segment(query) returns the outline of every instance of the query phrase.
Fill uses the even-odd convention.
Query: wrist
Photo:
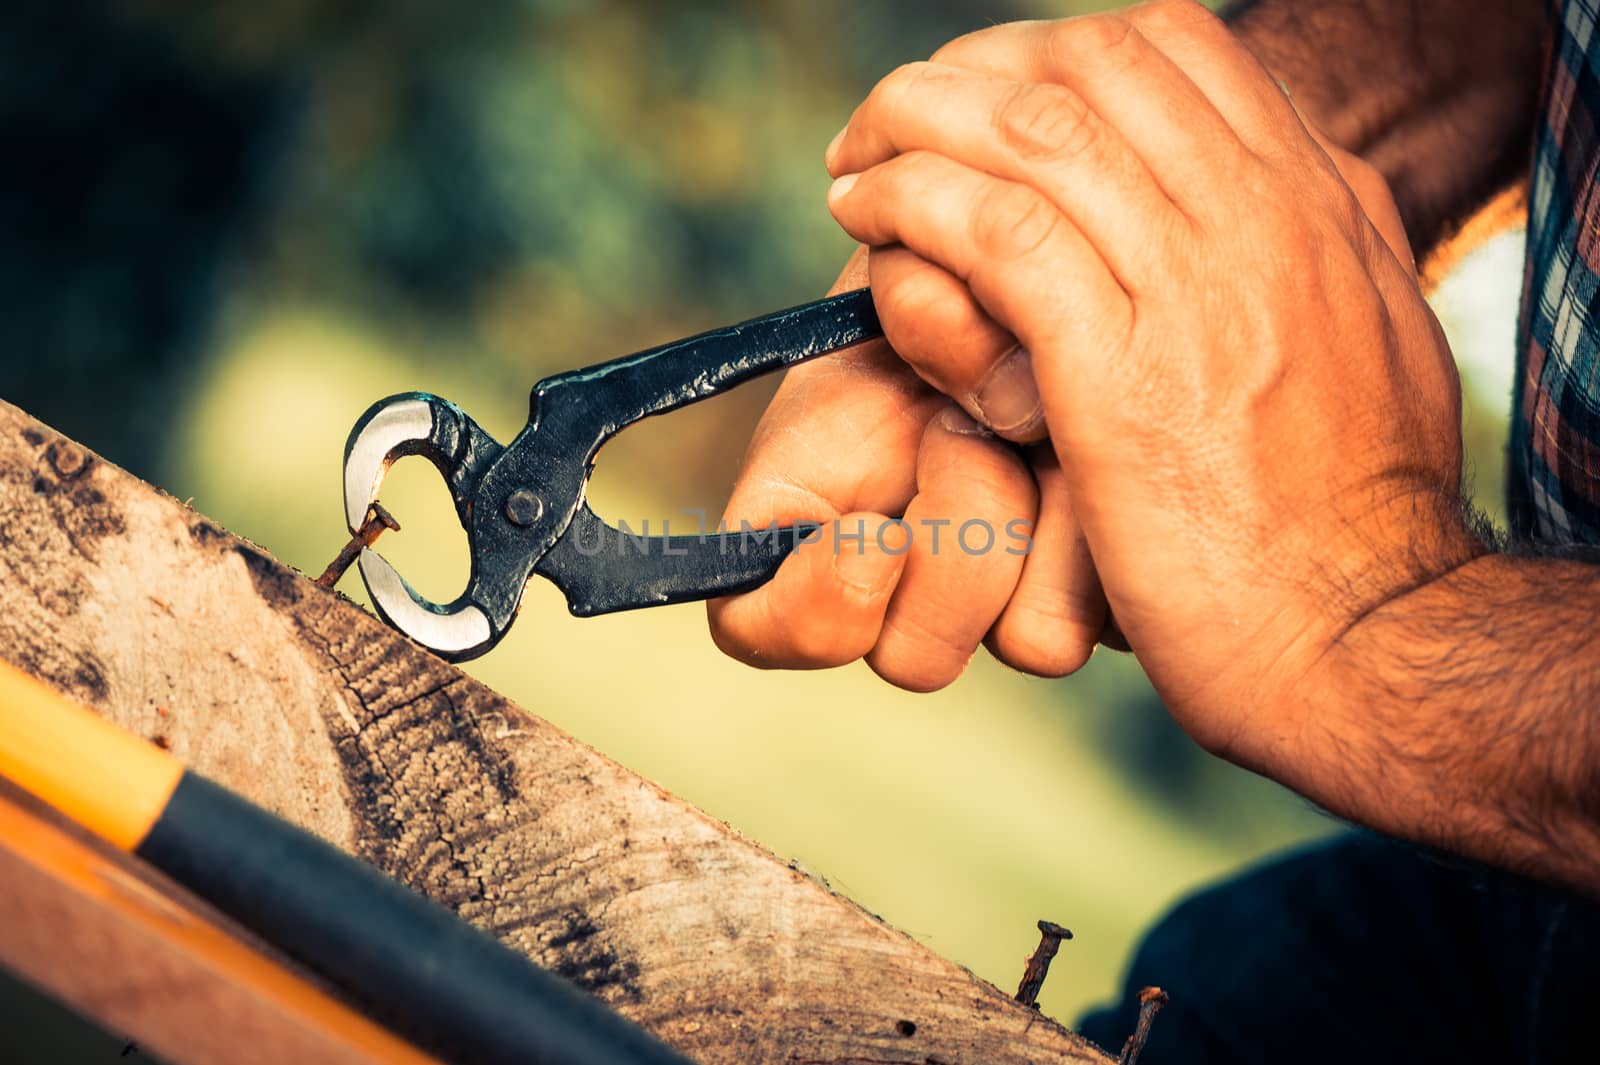
[[[1302,635],[1280,675],[1285,683],[1264,694],[1261,705],[1278,738],[1265,772],[1342,816],[1379,828],[1386,828],[1366,808],[1368,776],[1380,759],[1387,720],[1400,717],[1426,693],[1433,655],[1445,650],[1430,638],[1438,633],[1437,614],[1449,611],[1462,583],[1471,584],[1477,571],[1496,556],[1492,538],[1483,533],[1454,494],[1423,492],[1403,496],[1362,522],[1346,524],[1340,534],[1321,527],[1316,548],[1304,548],[1320,561],[1302,590]]]
[[[1276,530],[1270,550],[1263,550],[1245,601],[1255,604],[1251,632],[1241,640],[1236,623],[1222,640],[1230,649],[1214,658],[1222,664],[1202,684],[1162,692],[1194,738],[1212,753],[1270,777],[1349,817],[1346,807],[1329,801],[1324,779],[1339,775],[1338,749],[1356,714],[1351,705],[1366,701],[1368,635],[1412,593],[1491,551],[1462,514],[1459,496],[1391,484],[1379,498],[1351,487],[1301,522]],[[1233,727],[1245,707],[1248,728]]]
[[[1390,499],[1362,514],[1362,520],[1350,522],[1347,536],[1328,536],[1329,550],[1340,554],[1337,561],[1323,567],[1329,576],[1322,593],[1326,618],[1335,628],[1331,642],[1336,650],[1362,647],[1367,630],[1381,627],[1389,614],[1403,612],[1435,590],[1449,588],[1452,576],[1496,553],[1496,536],[1471,509],[1459,491],[1401,484],[1394,486]]]
[[[1593,740],[1592,692],[1600,685],[1600,664],[1590,647],[1589,619],[1600,588],[1600,568],[1590,563],[1488,551],[1384,603],[1350,629],[1325,662],[1305,708],[1309,721],[1296,788],[1342,816],[1401,838],[1592,891],[1600,887],[1600,804],[1593,793],[1600,753]]]

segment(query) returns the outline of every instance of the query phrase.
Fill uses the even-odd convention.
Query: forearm
[[[1600,895],[1600,640],[1594,610],[1600,602],[1600,564],[1493,554],[1481,557],[1387,604],[1350,630],[1335,655],[1337,675],[1321,676],[1304,729],[1305,750],[1316,751],[1287,775],[1306,774],[1297,785],[1337,812],[1393,834]]]
[[[1340,145],[1376,166],[1390,183],[1419,257],[1528,167],[1545,30],[1544,4],[1534,0],[1248,0],[1233,5],[1228,16],[1233,30],[1290,90],[1296,104]]]

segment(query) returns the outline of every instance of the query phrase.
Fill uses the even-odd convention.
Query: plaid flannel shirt
[[[1600,200],[1597,169],[1600,164],[1600,48],[1594,47],[1599,0],[1554,0],[1549,6],[1554,41],[1547,63],[1536,135],[1530,190],[1526,262],[1508,462],[1508,506],[1513,533],[1526,538],[1557,544],[1600,544],[1600,302]]]

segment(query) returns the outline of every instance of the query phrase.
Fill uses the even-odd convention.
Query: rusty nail
[[[58,440],[51,445],[47,453],[50,462],[57,475],[64,480],[70,480],[82,473],[87,463],[87,457],[83,450],[63,440]]]
[[[399,531],[400,526],[390,513],[377,502],[373,502],[369,508],[364,522],[315,582],[321,587],[331,589],[355,561],[363,547],[371,546],[385,530]]]
[[[1118,1065],[1136,1065],[1139,1057],[1149,1036],[1155,1017],[1168,1002],[1169,996],[1159,987],[1146,987],[1139,993],[1139,1013],[1135,1031],[1128,1039],[1118,1060]]]
[[[1072,932],[1063,926],[1041,919],[1038,924],[1042,940],[1027,961],[1023,977],[1015,996],[1015,1000],[1038,1010],[1037,1000],[1052,961],[1056,954],[1062,941],[1072,938]]]

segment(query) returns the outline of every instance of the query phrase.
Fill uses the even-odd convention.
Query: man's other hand
[[[1483,552],[1460,516],[1459,380],[1440,328],[1422,297],[1395,210],[1380,178],[1309,131],[1283,91],[1215,16],[1190,0],[1167,0],[1112,15],[1000,26],[956,41],[929,63],[901,67],[875,89],[828,152],[831,211],[853,238],[888,253],[893,271],[873,274],[875,297],[891,339],[908,308],[925,314],[931,298],[908,290],[961,292],[1031,355],[1045,423],[1087,544],[1122,632],[1181,723],[1208,749],[1293,779],[1277,752],[1304,749],[1305,734],[1341,727],[1316,713],[1346,633],[1382,603]],[[965,357],[918,368],[931,381],[984,373]]]

